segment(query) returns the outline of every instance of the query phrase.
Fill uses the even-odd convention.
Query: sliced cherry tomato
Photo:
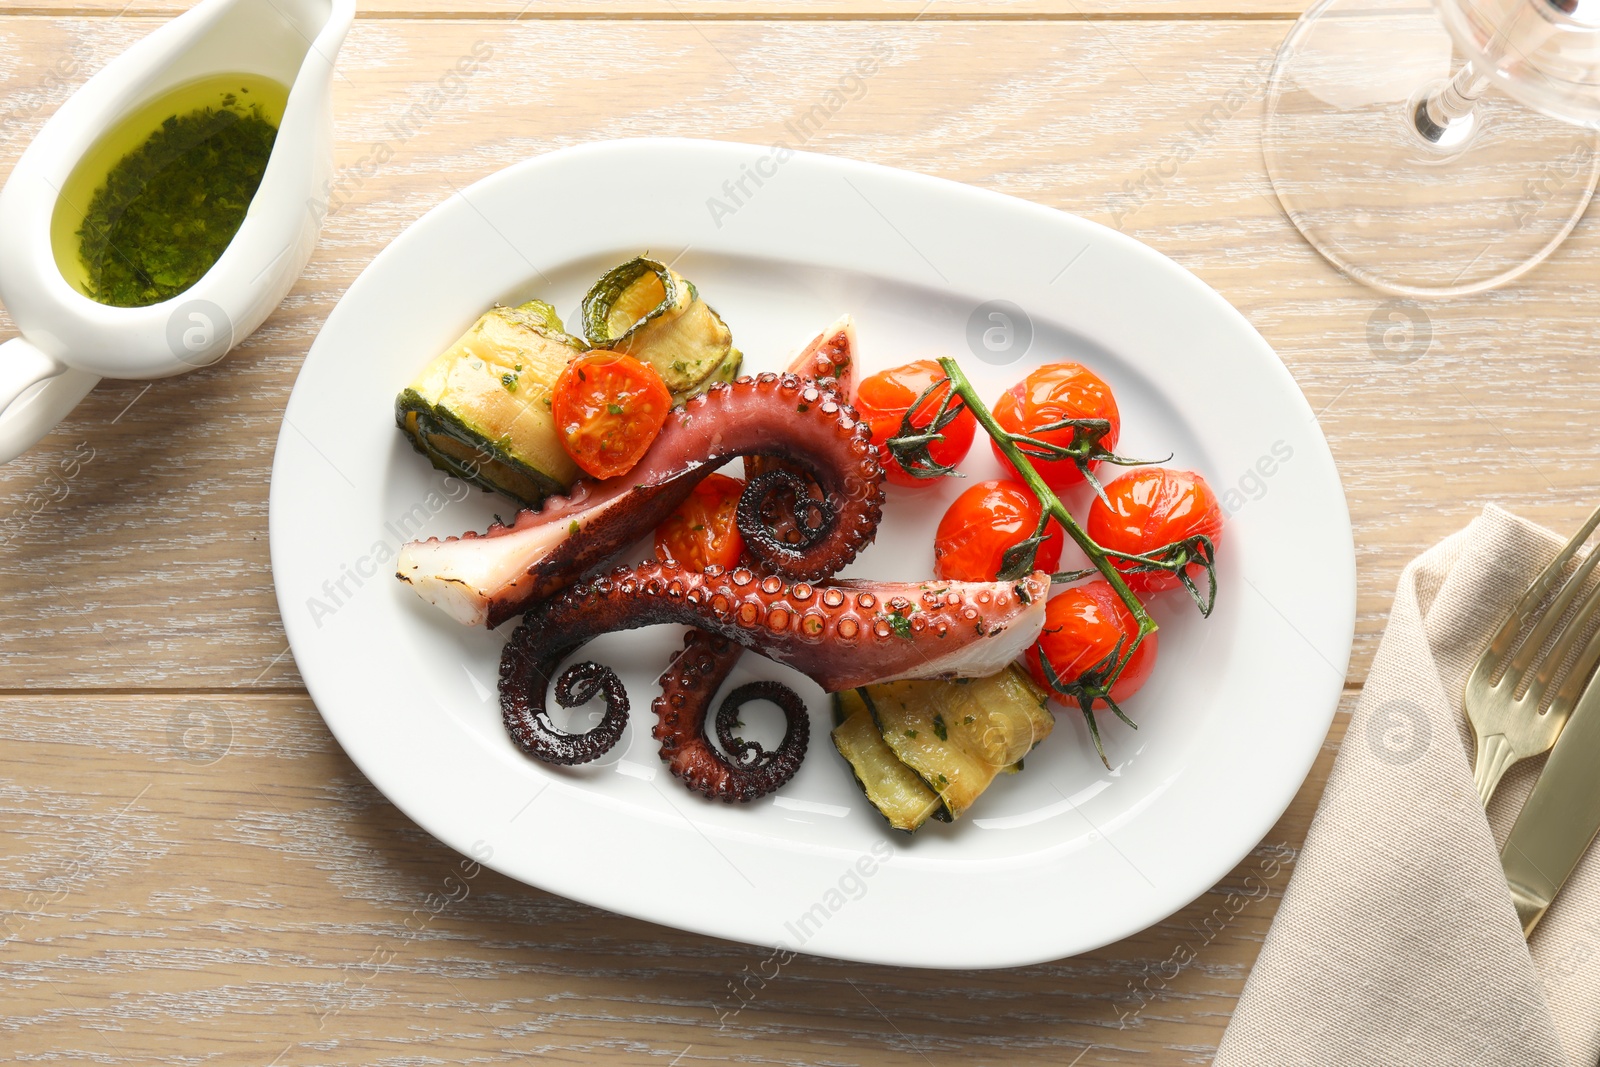
[[[673,402],[657,370],[628,355],[596,349],[570,362],[559,376],[553,394],[552,413],[565,450],[579,467],[597,479],[623,475],[637,463],[663,427]]]
[[[996,480],[979,483],[966,490],[950,506],[938,525],[935,541],[935,575],[942,580],[993,581],[1001,570],[1004,553],[1034,535],[1043,512],[1035,495],[1020,482]],[[1063,546],[1061,527],[1052,521],[1037,552],[1033,569],[1057,570]]]
[[[1092,472],[1099,464],[1092,456],[1113,453],[1120,434],[1120,413],[1109,386],[1091,371],[1076,362],[1060,362],[1039,367],[1001,396],[992,409],[993,417],[1010,434],[1024,434],[1047,444],[1080,449],[1084,455],[1083,462]],[[1029,453],[1029,460],[1051,489],[1063,490],[1084,482],[1083,468],[1072,458],[1042,458]],[[1110,425],[1102,434],[1087,428],[1039,429],[1068,419],[1103,420]],[[993,450],[1004,466],[1016,473],[996,443]]]
[[[698,484],[687,499],[657,527],[654,538],[655,554],[658,559],[701,571],[713,565],[728,569],[738,565],[744,545],[735,520],[738,503],[745,486],[744,481],[719,474],[711,474]]]
[[[1069,687],[1079,683],[1089,689],[1100,688],[1117,656],[1124,655],[1138,633],[1138,625],[1131,612],[1105,580],[1099,579],[1061,593],[1049,601],[1041,637],[1025,656],[1033,679],[1059,701],[1067,702],[1073,697],[1052,684],[1041,663],[1041,655],[1048,659],[1058,684]],[[1108,693],[1112,702],[1118,704],[1134,694],[1145,683],[1154,668],[1159,634],[1146,635]],[[1106,707],[1104,699],[1095,699],[1094,707]]]
[[[862,380],[858,388],[854,406],[879,448],[879,458],[891,483],[907,487],[927,487],[935,483],[934,478],[918,478],[910,474],[890,456],[884,442],[899,435],[904,417],[917,404],[911,420],[914,428],[925,428],[932,422],[949,390],[948,384],[918,406],[918,398],[934,383],[947,376],[934,360],[922,360],[880,372]],[[970,450],[976,431],[976,418],[957,400],[958,414],[942,431],[943,441],[932,441],[927,448],[933,462],[943,466],[957,465]]]
[[[1106,501],[1095,499],[1087,516],[1086,529],[1091,538],[1103,548],[1130,555],[1158,555],[1175,563],[1182,559],[1200,559],[1183,568],[1191,588],[1205,575],[1210,557],[1197,542],[1200,537],[1208,538],[1213,551],[1220,537],[1224,518],[1216,496],[1202,477],[1192,472],[1147,466],[1125,474],[1104,486]],[[1114,565],[1125,575],[1129,587],[1137,591],[1156,591],[1175,587],[1181,583],[1178,572],[1111,557]]]

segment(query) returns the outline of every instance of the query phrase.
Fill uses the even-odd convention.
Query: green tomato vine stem
[[[999,425],[955,360],[949,357],[941,357],[938,362],[950,381],[951,387],[1037,498],[1047,514],[1061,526],[1085,554],[1127,607],[1138,624],[1138,632],[1104,685],[1108,691],[1145,637],[1159,628],[1113,563],[1110,554],[1093,540],[1072,516],[1053,490],[1045,483],[1026,454],[1017,445],[1013,436]]]

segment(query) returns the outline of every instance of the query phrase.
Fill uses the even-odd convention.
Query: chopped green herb
[[[621,415],[625,412],[623,406],[615,403],[607,403],[607,412],[612,415]]]
[[[937,738],[941,741],[948,741],[948,735],[947,728],[941,714],[936,712],[933,717],[932,723],[934,732]]]
[[[570,536],[578,533],[580,529],[580,524],[575,520],[570,522],[568,530]]]
[[[246,110],[226,106],[170,116],[142,145],[121,158],[91,198],[78,237],[90,295],[101,304],[138,308],[166,300],[190,288],[213,266],[240,227],[265,171],[277,131],[256,105]]]
[[[518,376],[513,373],[506,373],[501,376],[500,380],[504,388],[509,392],[515,393],[518,380]]]
[[[893,630],[898,636],[910,639],[913,635],[911,624],[906,617],[897,613],[889,616],[888,620]]]
[[[918,732],[914,729],[907,729],[903,732],[906,738],[914,739],[918,736]]]

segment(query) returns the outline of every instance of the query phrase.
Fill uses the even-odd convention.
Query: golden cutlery
[[[1594,773],[1600,759],[1600,675],[1587,684],[1501,851],[1501,861],[1525,936],[1531,933],[1600,828],[1600,777]]]
[[[1552,749],[1600,657],[1600,640],[1589,640],[1542,712],[1541,706],[1561,665],[1571,656],[1600,605],[1600,585],[1588,594],[1574,612],[1572,608],[1600,557],[1600,551],[1592,552],[1565,580],[1553,599],[1549,599],[1574,556],[1600,523],[1600,510],[1596,510],[1522,597],[1478,661],[1466,685],[1465,707],[1476,736],[1474,776],[1480,799],[1485,807],[1509,766]]]

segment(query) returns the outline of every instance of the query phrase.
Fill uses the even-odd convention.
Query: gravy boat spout
[[[314,249],[324,212],[316,207],[333,177],[331,92],[334,61],[354,17],[354,0],[206,0],[149,35],[98,72],[52,116],[20,159],[0,195],[0,297],[22,335],[0,345],[0,463],[10,461],[37,441],[103,377],[151,380],[214,363],[261,324],[289,291]],[[162,125],[169,102],[226,91],[231,80],[272,87],[269,121],[277,118],[277,132],[260,182],[232,239],[200,278],[176,295],[142,306],[116,306],[93,299],[78,257],[78,238],[96,186],[106,175],[80,165],[126,143],[135,149]]]

